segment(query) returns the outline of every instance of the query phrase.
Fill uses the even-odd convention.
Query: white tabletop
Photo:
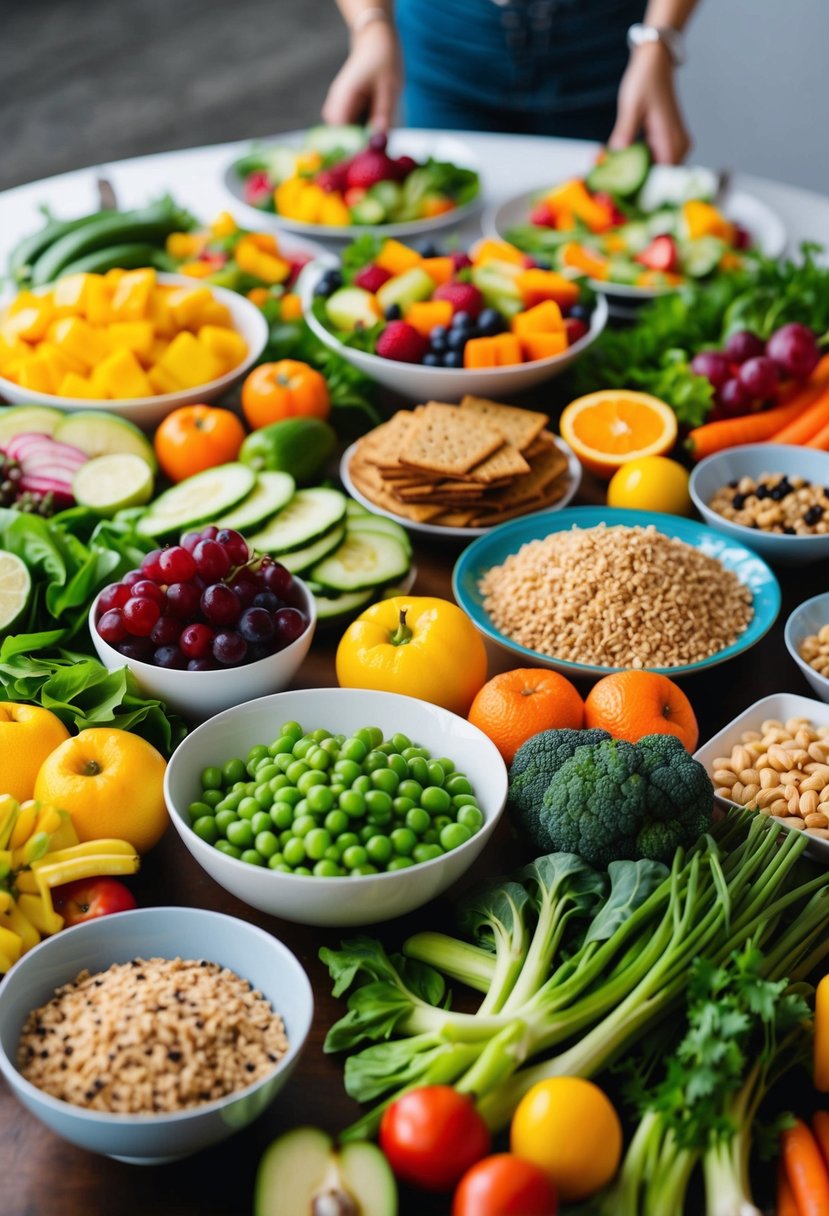
[[[182,205],[207,222],[221,209],[233,209],[234,201],[222,183],[222,173],[230,161],[248,149],[248,141],[149,155],[69,172],[0,193],[0,271],[13,244],[38,226],[38,206],[47,205],[58,218],[70,218],[98,208],[96,177],[102,175],[112,182],[121,208],[141,206],[167,191]],[[469,151],[468,163],[480,171],[486,205],[496,205],[511,196],[587,170],[595,157],[596,145],[579,141],[541,137],[452,132],[451,139],[463,143]],[[829,246],[829,199],[810,191],[751,176],[736,174],[732,184],[766,201],[784,220],[792,251],[804,240],[816,240]],[[418,132],[426,143],[450,137],[450,132]],[[479,230],[480,219],[464,225],[469,234]]]

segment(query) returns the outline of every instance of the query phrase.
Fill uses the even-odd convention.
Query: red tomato
[[[53,889],[53,904],[58,914],[64,917],[66,928],[101,916],[134,909],[137,905],[132,893],[121,883],[111,878],[81,879]]]
[[[470,1098],[457,1092],[451,1086],[430,1086],[409,1091],[387,1108],[382,1117],[379,1134],[379,1143],[397,1178],[421,1188],[441,1192],[450,1191],[468,1168],[490,1151],[490,1133]]]
[[[471,1167],[462,1178],[455,1192],[451,1216],[556,1216],[558,1205],[556,1192],[546,1175],[537,1165],[507,1152],[487,1157]]]

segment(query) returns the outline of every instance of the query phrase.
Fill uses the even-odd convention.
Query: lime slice
[[[153,495],[153,473],[146,461],[138,455],[124,453],[104,455],[91,459],[79,468],[73,479],[72,487],[74,496],[78,504],[89,507],[104,515],[112,515],[124,508],[146,504]]]
[[[9,629],[25,608],[29,598],[31,587],[31,581],[28,569],[21,559],[14,554],[0,549],[0,632]]]

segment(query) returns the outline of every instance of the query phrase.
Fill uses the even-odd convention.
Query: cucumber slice
[[[369,515],[369,511],[354,499],[349,498],[346,505],[346,516],[350,519],[353,517],[357,517]]]
[[[136,528],[144,536],[157,537],[186,529],[192,525],[205,523],[228,512],[244,500],[251,492],[256,482],[256,474],[242,463],[229,463],[202,472],[184,480],[159,496],[151,505]]]
[[[283,565],[293,574],[301,574],[312,567],[339,547],[346,535],[345,529],[341,525],[336,527],[310,545],[300,549],[277,555],[279,562]]]
[[[311,573],[313,580],[334,591],[350,592],[379,586],[401,577],[407,572],[410,563],[408,555],[398,540],[383,533],[350,533],[339,548],[312,568]]]
[[[78,504],[92,508],[102,515],[109,517],[114,516],[119,510],[143,505],[150,501],[153,491],[153,471],[142,457],[134,453],[113,453],[94,457],[81,466],[75,474],[72,483],[72,492]]]
[[[703,278],[713,273],[717,268],[721,259],[727,248],[726,243],[719,238],[712,236],[703,236],[683,244],[680,248],[680,258],[681,264],[686,274],[695,279]]]
[[[31,577],[27,567],[20,557],[13,553],[0,549],[0,629],[8,630],[22,614],[29,600],[31,592]]]
[[[352,156],[367,146],[368,136],[365,127],[354,125],[335,125],[321,124],[309,129],[306,135],[306,144],[308,148],[314,150],[327,157],[342,153],[342,157]]]
[[[319,622],[336,620],[359,611],[371,601],[374,595],[374,589],[369,589],[353,592],[347,592],[332,596],[316,593],[314,595]]]
[[[391,519],[368,513],[362,516],[357,516],[347,519],[346,525],[348,533],[383,533],[397,540],[402,546],[410,558],[413,550],[408,535],[403,527]]]
[[[152,445],[135,424],[124,418],[115,415],[90,411],[80,411],[62,417],[54,433],[54,438],[78,448],[92,458],[105,455],[130,453],[141,457],[150,467],[153,472],[157,472],[157,462]]]
[[[262,530],[247,538],[250,545],[261,552],[282,553],[303,548],[322,536],[344,519],[346,510],[346,496],[339,491],[323,487],[315,487],[298,491],[291,500]]]
[[[651,161],[650,152],[644,143],[635,143],[626,148],[608,152],[603,160],[592,168],[586,178],[586,184],[591,191],[606,193],[624,198],[634,195],[643,185],[649,172]]]
[[[244,532],[261,526],[289,503],[294,494],[296,486],[293,478],[285,472],[273,471],[259,473],[254,487],[249,495],[235,508],[213,521],[216,526]]]

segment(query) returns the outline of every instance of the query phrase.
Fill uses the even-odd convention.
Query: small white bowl
[[[399,362],[353,348],[343,343],[321,323],[313,313],[314,288],[322,275],[335,262],[319,260],[305,267],[298,282],[306,323],[320,341],[374,380],[404,397],[420,402],[432,400],[455,402],[467,394],[482,395],[497,400],[504,400],[559,375],[584,353],[598,338],[607,323],[608,304],[602,295],[596,298],[588,332],[561,354],[516,365],[477,370],[444,368]]]
[[[214,401],[240,380],[260,357],[268,339],[268,324],[259,308],[241,294],[181,275],[158,273],[158,283],[184,287],[208,286],[218,302],[224,304],[230,312],[234,328],[246,341],[248,352],[240,364],[222,376],[203,385],[151,397],[115,400],[106,399],[96,400],[64,397],[26,389],[0,376],[0,398],[16,405],[35,404],[69,411],[101,409],[128,419],[137,425],[148,428],[156,425],[175,409],[189,404]],[[52,289],[53,283],[33,290],[33,294],[41,295]]]
[[[764,473],[784,473],[790,476],[798,475],[829,488],[829,453],[799,446],[769,443],[758,443],[728,449],[705,458],[695,467],[691,475],[689,490],[696,508],[711,527],[750,547],[774,565],[799,565],[813,562],[829,557],[829,534],[801,536],[766,532],[729,521],[710,507],[709,502],[720,488],[745,476],[755,478]],[[825,508],[829,519],[829,498]]]
[[[127,665],[144,694],[161,700],[172,710],[193,721],[199,721],[237,705],[284,689],[294,677],[309,651],[317,623],[316,601],[302,580],[294,575],[300,609],[309,617],[309,623],[303,634],[282,650],[262,659],[241,666],[201,672],[163,668],[141,661],[126,658],[100,637],[96,625],[99,596],[93,601],[88,618],[88,627],[99,660],[109,670],[118,670]]]
[[[164,792],[173,825],[196,860],[223,888],[253,907],[290,921],[317,926],[353,926],[381,922],[408,913],[441,894],[471,866],[490,838],[507,800],[507,771],[499,752],[485,734],[463,718],[427,702],[397,694],[345,688],[317,688],[282,693],[252,701],[213,718],[188,735],[170,759],[165,776]],[[402,870],[355,877],[310,877],[263,868],[229,857],[199,837],[191,828],[187,808],[201,794],[200,775],[205,767],[246,755],[252,746],[273,742],[281,723],[296,720],[307,730],[323,729],[349,734],[368,725],[380,725],[387,737],[399,730],[428,749],[434,757],[447,756],[471,779],[485,823],[465,844],[435,859]]]
[[[799,649],[806,637],[817,634],[821,628],[829,622],[829,591],[813,597],[800,604],[788,617],[784,631],[784,640],[790,655],[801,671],[804,677],[821,700],[829,703],[829,678],[822,675],[813,668],[800,656]]]
[[[210,911],[186,907],[154,907],[102,917],[65,930],[44,941],[15,964],[0,987],[0,1072],[20,1102],[55,1134],[83,1148],[135,1164],[154,1165],[184,1157],[222,1141],[251,1122],[275,1099],[297,1064],[313,1020],[313,995],[306,972],[291,951],[271,934],[240,919]],[[226,966],[263,993],[284,1022],[289,1047],[286,1054],[263,1079],[225,1097],[176,1113],[126,1115],[87,1109],[53,1097],[26,1080],[14,1063],[21,1031],[29,1012],[51,999],[56,988],[74,979],[82,969],[98,972],[135,958],[204,959]]]

